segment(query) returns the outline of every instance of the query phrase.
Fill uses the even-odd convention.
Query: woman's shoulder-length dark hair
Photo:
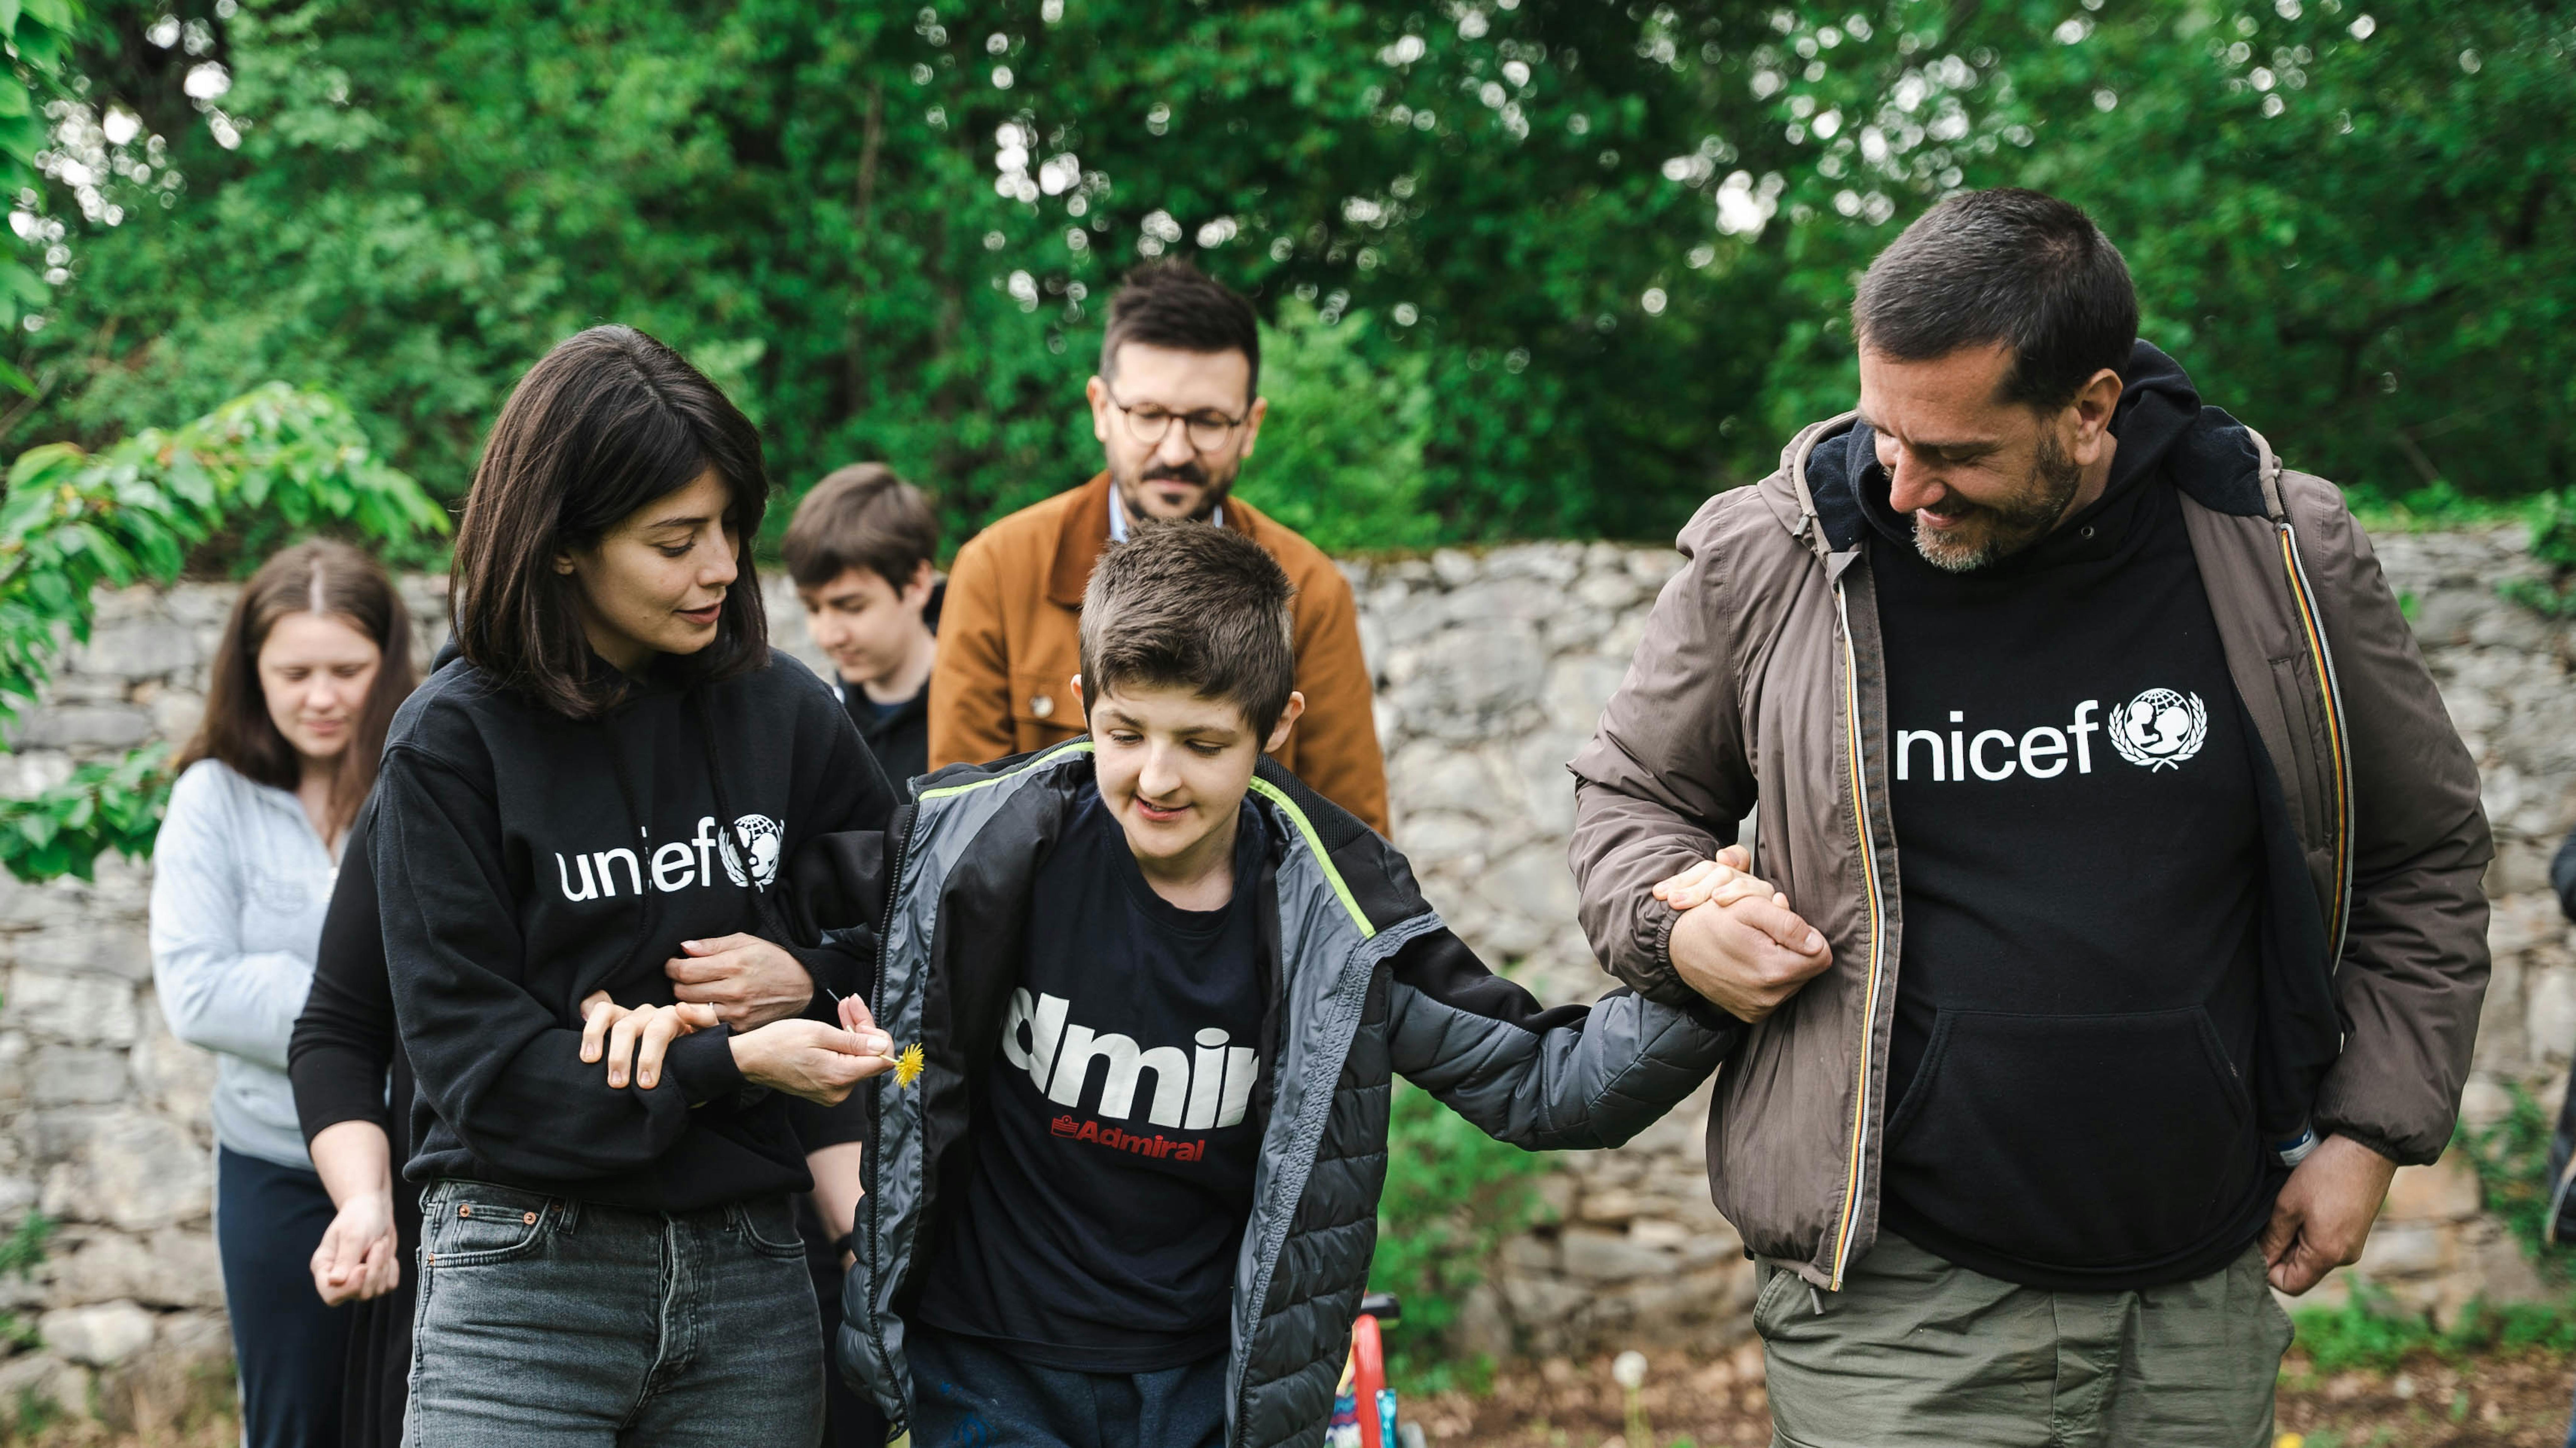
[[[766,618],[750,552],[766,506],[768,483],[758,430],[707,378],[664,344],[630,327],[603,324],[559,343],[520,379],[492,429],[465,505],[453,555],[449,607],[462,657],[502,685],[571,720],[598,718],[625,697],[628,682],[616,670],[596,664],[580,621],[577,581],[553,567],[561,552],[595,545],[621,519],[714,469],[728,485],[739,575],[724,597],[716,639],[687,661],[693,677],[707,682],[754,672],[770,662]]]
[[[314,539],[288,548],[270,558],[244,587],[228,617],[212,667],[204,714],[198,729],[177,760],[179,770],[211,757],[256,782],[294,791],[302,780],[302,760],[274,724],[258,674],[258,657],[277,621],[296,613],[311,613],[341,620],[376,644],[382,659],[351,736],[338,758],[331,800],[331,834],[347,829],[372,787],[390,722],[416,684],[409,615],[394,584],[376,559],[342,542]]]

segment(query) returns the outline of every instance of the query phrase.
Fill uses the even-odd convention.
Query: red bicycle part
[[[1354,1371],[1353,1394],[1359,1406],[1359,1423],[1362,1448],[1396,1448],[1384,1440],[1378,1407],[1386,1381],[1380,1325],[1375,1316],[1363,1314],[1355,1319],[1352,1344]]]

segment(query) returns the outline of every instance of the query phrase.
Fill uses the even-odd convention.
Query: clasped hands
[[[892,1039],[878,1029],[866,1004],[853,995],[838,1000],[838,1026],[799,1017],[816,987],[802,964],[776,944],[745,933],[681,944],[683,955],[665,962],[678,999],[673,1005],[621,1006],[600,990],[583,999],[581,1061],[606,1064],[607,1085],[651,1090],[659,1084],[668,1048],[679,1037],[723,1025],[732,1028],[728,1046],[746,1081],[828,1105],[844,1100],[857,1083],[894,1066]]]
[[[1679,913],[1669,937],[1668,954],[1677,974],[1687,985],[1729,1013],[1749,1023],[1760,1022],[1831,964],[1831,952],[1822,934],[1791,909],[1786,895],[1750,873],[1748,852],[1731,844],[1709,860],[1701,861],[1654,885],[1652,895]]]
[[[1652,895],[1680,913],[1670,936],[1669,954],[1677,973],[1693,989],[1749,1024],[1763,1019],[1831,963],[1822,935],[1789,908],[1787,897],[1749,872],[1749,857],[1740,847],[1731,846],[1653,886]],[[2295,1168],[2279,1194],[2260,1242],[2271,1285],[2293,1296],[2310,1290],[2334,1267],[2358,1261],[2396,1168],[2389,1158],[2350,1138],[2329,1135]]]

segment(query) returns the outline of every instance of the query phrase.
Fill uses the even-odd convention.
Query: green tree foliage
[[[177,429],[146,429],[95,454],[69,443],[40,444],[17,458],[0,499],[0,722],[37,700],[63,642],[88,638],[95,589],[177,578],[190,550],[229,526],[254,541],[318,527],[356,534],[398,549],[446,529],[446,513],[411,478],[376,458],[347,406],[332,396],[270,382]],[[96,856],[111,849],[135,857],[149,850],[168,787],[162,751],[154,746],[112,763],[86,764],[64,782],[27,800],[0,800],[0,864],[23,880],[89,874]]]
[[[69,0],[0,0],[0,41],[11,64],[9,76],[0,82],[0,186],[12,194],[32,196],[47,180],[40,162],[48,147],[47,111],[66,93],[64,59],[81,16]],[[53,300],[47,277],[25,259],[0,256],[0,326],[12,327]],[[23,393],[35,393],[36,385],[15,369],[0,364],[0,383]],[[20,235],[27,240],[41,240],[41,223]]]
[[[1098,461],[1077,397],[1116,275],[1144,255],[1190,255],[1248,291],[1289,339],[1368,325],[1292,354],[1308,434],[1282,406],[1246,486],[1372,520],[1340,535],[1358,544],[1548,534],[1664,535],[1707,493],[1766,471],[1791,427],[1849,404],[1849,277],[1945,189],[2008,183],[2047,186],[2091,207],[2133,260],[2152,337],[2297,462],[2393,497],[2443,479],[2471,497],[2528,493],[2568,473],[2576,87],[2566,84],[2574,11],[2540,0],[2469,6],[2414,0],[1883,0],[1843,4],[1453,0],[1407,8],[1342,0],[1001,0],[850,7],[784,0],[678,7],[623,0],[498,7],[452,0],[101,0],[79,57],[90,114],[122,106],[142,131],[95,156],[96,201],[125,220],[74,220],[68,284],[13,360],[53,388],[21,425],[41,437],[107,438],[277,376],[325,382],[348,396],[403,466],[452,498],[516,372],[561,335],[604,317],[634,322],[682,347],[760,417],[791,487],[846,459],[879,456],[936,489],[959,529],[1080,480]]]
[[[1542,1210],[1534,1179],[1547,1169],[1546,1158],[1494,1140],[1418,1087],[1399,1082],[1391,1101],[1387,1176],[1379,1207],[1379,1238],[1370,1276],[1371,1290],[1398,1293],[1403,1305],[1403,1326],[1389,1344],[1395,1371],[1417,1389],[1448,1386],[1424,1377],[1457,1358],[1447,1337],[1491,1256],[1503,1240],[1537,1220]]]

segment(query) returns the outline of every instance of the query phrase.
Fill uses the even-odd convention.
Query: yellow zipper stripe
[[[1092,752],[1094,744],[1087,736],[1055,747],[1025,761],[1014,769],[963,784],[941,787],[924,791],[917,797],[922,802],[965,794],[1001,783],[1020,774],[1043,766],[1066,754]]]
[[[1248,782],[1251,790],[1269,800],[1292,821],[1331,887],[1337,900],[1349,915],[1364,938],[1372,938],[1379,932],[1359,905],[1344,879],[1331,860],[1311,819],[1286,793],[1256,775]]]
[[[2279,527],[2282,552],[2320,688],[2333,772],[2334,798],[2334,892],[2330,901],[2330,969],[2340,961],[2346,931],[2351,867],[2351,838],[2348,760],[2339,700],[2330,655],[2289,526]]]
[[[1867,983],[1853,1099],[1853,1117],[1841,1218],[1827,1289],[1840,1291],[1857,1225],[1857,1202],[1861,1188],[1868,1122],[1868,1084],[1873,1060],[1876,1011],[1881,982],[1882,909],[1876,872],[1874,842],[1867,818],[1867,791],[1865,757],[1858,723],[1859,705],[1857,659],[1843,586],[1837,581],[1834,592],[1842,626],[1846,684],[1846,735],[1851,767],[1851,789],[1866,897],[1869,946]]]

